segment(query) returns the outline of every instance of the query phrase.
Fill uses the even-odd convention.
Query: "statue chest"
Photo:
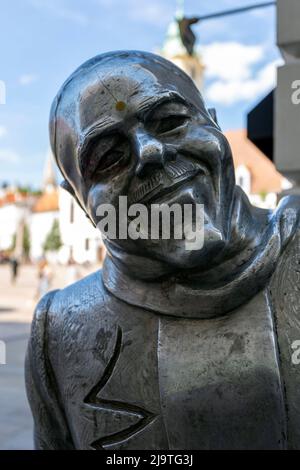
[[[78,448],[111,449],[180,449],[283,448],[285,435],[285,411],[283,393],[278,363],[273,321],[266,292],[261,292],[246,305],[226,316],[211,320],[184,320],[154,315],[143,315],[133,312],[131,317],[117,311],[106,326],[102,324],[97,336],[98,347],[86,347],[85,366],[73,364],[73,370],[80,366],[81,380],[77,381],[77,388],[69,392],[69,400],[65,401],[67,415],[74,441]],[[95,367],[95,354],[98,354],[99,367]]]
[[[227,316],[218,319],[199,322],[195,321],[185,321],[177,322],[170,319],[161,321],[159,340],[159,378],[162,408],[171,448],[206,449],[279,449],[285,447],[285,412],[283,392],[279,368],[276,340],[270,305],[266,293],[261,292],[246,305]]]

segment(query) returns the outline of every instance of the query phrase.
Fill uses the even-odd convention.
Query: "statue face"
[[[186,250],[184,240],[143,240],[116,240],[112,242],[126,251],[151,257],[179,267],[193,267],[205,263],[223,248],[226,241],[234,182],[232,159],[228,143],[206,110],[200,94],[189,78],[174,65],[153,54],[128,52],[110,54],[92,60],[76,72],[66,84],[53,107],[52,116],[52,145],[61,170],[72,188],[78,200],[95,224],[99,222],[96,212],[100,204],[113,204],[118,212],[119,196],[127,196],[128,204],[139,203],[149,207],[153,204],[203,204],[205,215],[204,247],[196,252]]]

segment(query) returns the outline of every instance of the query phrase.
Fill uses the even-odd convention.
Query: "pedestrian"
[[[40,298],[46,294],[49,291],[52,279],[52,271],[46,259],[44,258],[39,262],[38,267],[38,286],[37,297]]]
[[[14,285],[17,279],[18,274],[19,262],[17,258],[16,257],[12,257],[10,260],[11,270],[11,283]]]
[[[78,267],[73,257],[71,256],[68,262],[68,265],[66,271],[66,285],[69,285],[75,283],[76,281],[80,279],[80,272]]]

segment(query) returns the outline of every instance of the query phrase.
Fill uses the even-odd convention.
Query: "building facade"
[[[19,258],[24,258],[23,246],[24,228],[28,230],[30,244],[29,259],[33,262],[37,262],[45,256],[50,262],[65,264],[72,262],[83,264],[88,263],[94,264],[102,261],[104,248],[100,232],[95,229],[82,210],[67,191],[57,185],[52,154],[49,153],[46,160],[42,186],[42,191],[40,195],[24,195],[15,188],[3,188],[0,192],[0,252]],[[61,246],[57,251],[45,251],[45,241],[53,229],[54,223],[58,223]]]

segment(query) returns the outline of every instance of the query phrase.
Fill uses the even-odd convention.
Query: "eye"
[[[108,139],[104,138],[95,144],[91,151],[88,167],[88,175],[92,178],[96,175],[110,173],[117,170],[121,167],[128,161],[129,151],[129,147],[127,142],[121,138]]]
[[[188,117],[187,116],[179,115],[173,115],[169,116],[163,117],[162,118],[148,122],[148,125],[153,132],[160,134],[162,134],[175,130],[185,124],[188,119]]]
[[[105,155],[101,157],[95,171],[100,172],[108,170],[115,166],[122,160],[124,156],[124,152],[120,149],[115,148],[117,149],[112,149],[105,154]]]

